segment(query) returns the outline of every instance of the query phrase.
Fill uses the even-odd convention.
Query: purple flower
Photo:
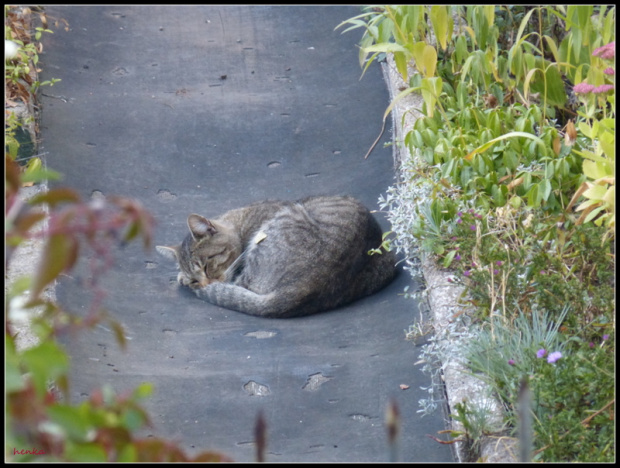
[[[493,272],[494,275],[498,275],[499,274],[499,270],[498,269],[494,269]]]
[[[549,355],[547,359],[547,362],[550,363],[554,363],[558,361],[562,356],[561,352],[557,351],[550,354]]]
[[[590,342],[588,346],[591,348],[594,348],[595,344],[592,342]]]
[[[609,339],[609,335],[608,334],[605,334],[605,336],[604,334],[602,338],[604,342],[605,341],[608,339]]]
[[[497,262],[496,260],[496,265],[499,266],[500,266],[504,263],[500,260],[498,260]]]
[[[611,91],[614,89],[614,86],[609,84],[603,84],[593,89],[592,92],[597,94],[606,92]]]
[[[573,91],[578,94],[586,94],[592,92],[593,89],[594,91],[594,86],[584,82],[578,84],[573,87]]]
[[[536,353],[537,358],[541,358],[545,356],[547,352],[543,347],[542,349],[538,350],[537,355]]]
[[[508,364],[512,366],[515,365],[515,361],[513,359],[509,359],[508,362]]]
[[[479,219],[482,219],[482,215],[480,214],[475,214],[474,216]]]
[[[463,272],[464,276],[469,277],[471,275],[471,271],[470,270],[466,270]]]
[[[542,275],[546,275],[546,271],[544,270],[540,270],[540,274]]]
[[[456,260],[460,260],[461,258],[462,257],[458,254],[456,254],[454,258]]]
[[[463,223],[462,222],[462,219],[460,218],[458,219],[457,219],[456,223],[459,224]]]
[[[474,231],[476,230],[476,226],[475,225],[471,225],[470,228],[470,230]]]
[[[609,75],[615,75],[615,71],[613,67],[607,67],[603,72],[604,74]]]
[[[460,211],[456,213],[458,214],[457,215],[459,218],[462,217],[463,213]]]

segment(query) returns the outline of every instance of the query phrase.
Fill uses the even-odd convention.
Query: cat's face
[[[170,247],[162,246],[157,246],[157,250],[160,254],[177,261],[180,271],[177,277],[178,282],[193,289],[200,289],[214,282],[226,281],[226,271],[239,256],[242,250],[240,240],[236,234],[224,226],[208,220],[201,216],[193,214],[189,216],[187,221],[190,233],[179,246]]]

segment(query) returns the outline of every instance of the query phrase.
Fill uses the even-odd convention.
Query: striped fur
[[[231,211],[211,221],[193,214],[188,219],[190,233],[179,247],[157,247],[160,252],[177,260],[180,268],[179,282],[194,289],[199,297],[219,306],[257,316],[282,318],[306,315],[338,307],[380,290],[393,279],[395,272],[395,258],[392,252],[369,255],[369,250],[378,248],[382,242],[382,232],[376,220],[360,202],[350,197],[310,197],[296,202],[266,201]]]

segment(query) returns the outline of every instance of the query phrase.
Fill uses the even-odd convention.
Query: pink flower
[[[592,90],[593,93],[602,93],[613,90],[615,86],[607,84],[604,84],[597,87]]]
[[[610,75],[614,75],[615,73],[615,72],[614,68],[610,67],[608,67],[602,72],[605,74]]]
[[[615,41],[612,42],[604,46],[598,48],[593,51],[592,55],[602,57],[600,58],[607,59],[613,59],[615,56]]]
[[[573,87],[573,91],[578,94],[586,94],[592,92],[595,88],[594,86],[584,82],[578,84]]]

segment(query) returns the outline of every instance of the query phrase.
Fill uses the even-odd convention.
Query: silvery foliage
[[[392,234],[389,244],[404,256],[405,268],[412,277],[415,284],[421,285],[418,290],[410,292],[407,285],[404,292],[405,297],[410,297],[418,301],[422,316],[426,315],[423,309],[428,309],[428,290],[424,284],[421,263],[422,252],[419,239],[414,236],[414,228],[422,222],[421,206],[431,198],[431,184],[422,177],[415,175],[422,173],[420,159],[415,157],[408,157],[401,162],[399,182],[388,188],[385,196],[380,196],[379,205],[382,211],[386,212],[392,227]],[[460,342],[467,334],[467,338],[472,337],[471,324],[462,322],[469,320],[466,314],[461,314],[445,328],[430,333],[427,343],[422,345],[419,364],[423,365],[422,370],[431,376],[431,385],[422,389],[428,392],[429,398],[419,400],[420,412],[424,415],[431,414],[445,398],[443,387],[442,371],[448,363],[463,356]],[[424,329],[431,328],[419,325],[412,325],[406,333],[408,338],[418,337],[427,333]]]

